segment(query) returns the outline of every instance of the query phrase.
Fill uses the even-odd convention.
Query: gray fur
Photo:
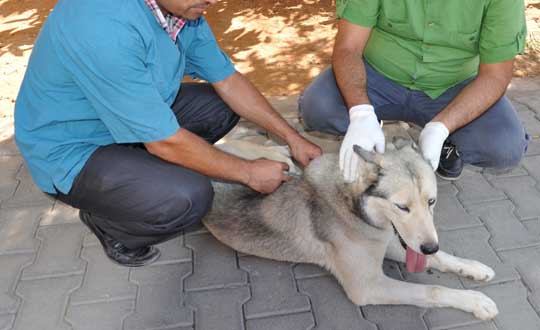
[[[220,241],[236,250],[261,257],[284,261],[313,263],[328,269],[336,276],[350,299],[356,304],[413,304],[424,307],[445,306],[457,308],[474,313],[477,317],[485,319],[494,317],[497,312],[496,305],[488,298],[479,292],[455,290],[441,287],[411,284],[386,278],[381,269],[384,256],[403,262],[406,254],[393,231],[394,227],[409,247],[420,252],[420,244],[437,243],[437,235],[433,223],[433,206],[428,205],[428,200],[436,197],[436,180],[432,169],[410,142],[402,142],[382,155],[355,148],[355,152],[360,155],[359,179],[352,183],[345,183],[338,166],[338,155],[326,154],[312,161],[301,176],[283,184],[273,194],[263,195],[252,191],[244,186],[214,182],[215,199],[212,211],[202,220],[208,230]],[[451,256],[439,251],[427,259],[428,265],[443,271],[452,271],[481,280],[490,280],[494,274],[490,268],[479,263]],[[252,154],[248,148],[262,148],[255,146],[236,151],[237,156],[250,159],[250,155],[261,154],[261,149]],[[403,211],[404,204],[409,210]]]

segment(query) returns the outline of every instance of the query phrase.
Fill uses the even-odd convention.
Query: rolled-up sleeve
[[[337,18],[346,20],[354,24],[367,27],[372,27],[376,25],[379,16],[380,0],[337,0],[336,7],[336,14]]]
[[[186,61],[186,73],[193,77],[202,79],[212,83],[220,81],[226,78],[235,72],[234,66],[227,55],[220,49],[214,36],[204,17],[199,19],[197,28],[193,39],[187,48]]]
[[[107,128],[116,143],[128,143],[157,141],[169,137],[179,129],[179,125],[174,114],[157,89],[152,74],[145,64],[146,52],[144,46],[136,33],[119,24],[95,27],[93,31],[85,30],[80,32],[77,39],[71,38],[64,43],[65,50],[74,65],[71,65],[73,79],[95,111],[98,117]],[[114,29],[115,33],[106,38],[102,35],[109,29]],[[84,41],[89,38],[94,42],[90,43]]]
[[[526,36],[526,24],[523,0],[492,0],[486,11],[483,21],[481,30],[479,47],[480,57],[480,61],[487,64],[500,62],[512,59],[518,54],[524,51]]]

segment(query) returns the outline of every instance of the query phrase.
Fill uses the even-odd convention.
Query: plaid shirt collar
[[[176,39],[178,34],[186,22],[184,18],[179,18],[168,13],[165,18],[162,12],[155,0],[145,0],[145,2],[148,7],[152,12],[158,22],[162,27],[169,35],[172,40],[176,43]]]

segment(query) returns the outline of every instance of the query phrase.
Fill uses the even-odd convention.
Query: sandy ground
[[[323,69],[329,65],[335,31],[334,8],[335,0],[223,0],[208,12],[207,17],[222,48],[230,55],[239,71],[247,75],[265,95],[286,95],[298,93]],[[12,117],[14,103],[35,38],[56,0],[0,0],[0,118]],[[534,76],[540,74],[540,0],[526,0],[529,34],[528,52],[517,59],[515,76]]]

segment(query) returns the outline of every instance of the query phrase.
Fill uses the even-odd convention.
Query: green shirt
[[[479,63],[494,63],[510,60],[523,51],[526,37],[526,25],[523,0],[337,0],[337,16],[355,24],[373,28],[370,38],[364,50],[364,57],[374,68],[388,78],[410,89],[423,91],[433,99],[438,97],[449,88],[477,74]]]

